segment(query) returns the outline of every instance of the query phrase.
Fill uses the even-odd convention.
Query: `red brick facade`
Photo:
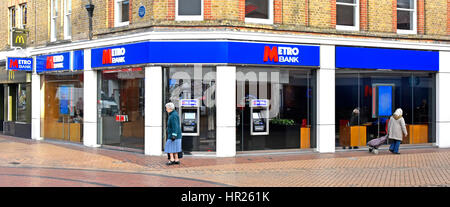
[[[108,0],[108,16],[107,14],[108,27],[110,28],[114,27],[114,0]]]
[[[168,10],[167,19],[168,20],[175,20],[175,15],[176,13],[175,8],[176,3],[175,1],[177,0],[168,0],[167,3],[167,8],[168,6],[167,12]]]
[[[330,0],[331,6],[331,22],[330,24],[331,28],[336,28],[336,20],[337,22],[336,18],[337,14],[336,16],[336,0]]]
[[[212,20],[214,19],[211,12],[211,0],[204,0],[204,12],[203,10],[204,14],[204,20]]]
[[[425,32],[425,7],[424,0],[417,0],[417,34],[424,34]]]
[[[274,0],[274,12],[273,10],[274,16],[274,24],[282,24],[283,19],[282,18],[283,13],[282,10],[282,0]]]
[[[368,29],[368,0],[360,0],[360,30],[363,31],[367,31]]]

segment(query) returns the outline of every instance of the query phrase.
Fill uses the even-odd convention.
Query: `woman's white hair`
[[[171,102],[168,103],[164,106],[166,107],[173,110],[175,109],[175,105]]]
[[[401,108],[400,108],[396,109],[396,111],[394,113],[394,115],[398,116],[402,116],[403,114],[403,112]]]

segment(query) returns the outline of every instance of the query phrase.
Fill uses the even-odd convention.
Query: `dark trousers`
[[[399,148],[401,141],[397,140],[393,140],[391,139],[392,142],[389,149],[395,153],[398,153],[399,149]]]

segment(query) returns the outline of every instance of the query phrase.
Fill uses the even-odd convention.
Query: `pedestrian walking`
[[[178,153],[181,152],[181,147],[182,135],[180,125],[179,117],[177,112],[173,103],[168,103],[166,105],[165,104],[166,110],[169,115],[167,126],[167,132],[168,138],[166,142],[164,151],[169,154],[170,158],[169,162],[166,163],[167,165],[180,164],[180,159],[179,161]]]
[[[388,137],[392,142],[390,146],[389,151],[395,154],[400,154],[399,152],[399,148],[400,144],[403,139],[404,135],[406,137],[408,134],[406,129],[404,117],[403,119],[402,115],[403,113],[401,108],[398,108],[390,118],[388,126]]]

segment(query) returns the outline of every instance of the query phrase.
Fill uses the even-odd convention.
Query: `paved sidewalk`
[[[379,155],[371,154],[365,151],[351,151],[326,154],[314,153],[303,153],[295,154],[240,156],[233,158],[200,157],[186,156],[180,166],[165,166],[166,156],[157,157],[134,153],[97,148],[91,148],[76,144],[33,140],[0,136],[0,186],[206,186],[301,186],[325,186],[329,187],[346,186],[450,186],[450,149],[427,148],[413,149],[400,149],[401,155],[395,155],[385,150],[381,150]]]

